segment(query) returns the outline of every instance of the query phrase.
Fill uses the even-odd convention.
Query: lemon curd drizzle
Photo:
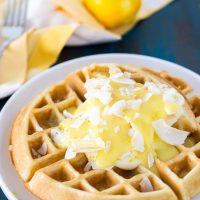
[[[173,145],[174,135],[176,135],[180,144],[186,139],[188,133],[171,127],[183,113],[184,107],[184,99],[175,89],[171,88],[164,84],[147,82],[143,84],[134,82],[128,72],[122,73],[119,69],[114,72],[110,72],[110,76],[106,77],[103,73],[97,73],[85,83],[87,93],[85,94],[86,100],[76,109],[70,109],[65,111],[69,117],[58,126],[61,135],[57,134],[57,144],[67,148],[66,159],[72,159],[77,153],[84,152],[91,163],[92,168],[110,168],[114,166],[124,169],[132,169],[141,164],[155,171],[155,159],[158,158],[165,161],[177,155],[178,151],[175,145]],[[169,130],[169,140],[165,140],[165,135],[159,134],[162,129],[163,123],[165,129]],[[170,131],[174,134],[172,137]]]

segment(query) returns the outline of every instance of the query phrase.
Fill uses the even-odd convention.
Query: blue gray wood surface
[[[59,58],[57,63],[59,63],[70,59],[79,57],[89,55],[104,53],[132,53],[148,55],[160,58],[174,62],[184,66],[200,74],[200,0],[175,0],[175,2],[146,20],[140,22],[134,29],[124,36],[122,40],[118,42],[89,46],[81,47],[68,47],[64,48]],[[8,99],[9,98],[4,98],[6,99],[0,100],[0,111]],[[6,198],[0,189],[0,200],[6,200]]]

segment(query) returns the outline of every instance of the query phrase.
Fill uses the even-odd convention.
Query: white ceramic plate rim
[[[8,151],[7,151],[9,143],[9,134],[12,123],[17,114],[22,107],[28,102],[37,94],[45,88],[61,80],[70,72],[93,63],[113,63],[130,64],[134,64],[146,66],[159,70],[163,69],[168,71],[183,78],[191,84],[196,94],[200,94],[200,88],[197,86],[200,85],[200,76],[197,74],[179,65],[166,61],[160,59],[147,56],[132,54],[102,54],[100,55],[96,55],[79,58],[64,62],[37,76],[22,86],[8,101],[2,110],[0,114],[0,150],[1,154],[0,159],[0,185],[7,198],[11,200],[17,200],[18,198],[23,200],[27,199],[31,200],[35,198],[27,192],[22,183],[18,177],[16,172],[10,161]],[[200,195],[199,195],[192,199],[196,200],[200,198]],[[13,192],[17,193],[17,198],[13,193]]]

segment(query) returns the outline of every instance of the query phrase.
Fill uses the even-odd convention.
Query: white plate
[[[37,94],[44,89],[48,87],[54,83],[61,80],[70,72],[92,63],[111,63],[132,64],[136,64],[150,67],[159,70],[166,70],[172,73],[181,77],[190,83],[194,89],[195,93],[200,94],[200,76],[193,72],[176,64],[155,58],[150,57],[146,56],[127,54],[104,54],[102,55],[90,56],[69,61],[62,63],[51,69],[39,75],[28,82],[17,91],[9,100],[6,104],[1,112],[0,119],[0,153],[1,151],[0,160],[0,185],[2,189],[8,198],[8,199],[13,200],[21,199],[22,200],[31,200],[35,199],[24,187],[22,182],[19,178],[14,168],[11,163],[9,156],[8,148],[9,140],[9,135],[10,129],[15,118],[20,109],[27,103]],[[200,194],[192,199],[195,200],[200,199]],[[13,194],[14,191],[17,195],[17,197]]]

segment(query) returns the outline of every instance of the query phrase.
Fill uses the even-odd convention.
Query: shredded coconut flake
[[[115,166],[121,168],[121,169],[130,170],[136,168],[140,163],[140,161],[134,158],[135,156],[135,154],[130,152],[126,152],[126,153],[122,155],[120,159],[115,163]]]
[[[66,118],[73,118],[74,117],[71,113],[66,110],[65,111],[64,109],[63,114]]]
[[[177,129],[169,126],[164,120],[165,119],[162,119],[154,121],[152,125],[155,130],[155,131],[159,137],[167,143],[173,145],[179,145],[183,144],[185,140],[189,134],[189,132]]]
[[[165,90],[169,89],[169,86],[165,84],[160,84],[158,85],[159,89],[164,90]]]
[[[171,126],[176,123],[179,117],[178,115],[178,117],[175,115],[171,115],[167,117],[166,121],[167,125]]]
[[[87,172],[91,169],[92,165],[90,161],[87,161],[89,162],[85,165],[84,170],[84,172]]]
[[[131,152],[127,152],[123,154],[120,159],[123,159],[131,156]]]
[[[99,108],[92,108],[92,109],[88,111],[86,115],[87,115],[88,120],[92,122],[93,125],[98,125],[100,122],[101,121],[100,116],[100,112]]]
[[[118,73],[122,72],[121,71],[116,65],[112,64],[108,64],[109,70],[109,74],[112,75]]]
[[[126,87],[120,87],[119,90],[121,95],[124,96],[128,96],[132,95],[135,89],[134,89],[133,85],[130,85]]]
[[[122,77],[124,74],[121,72],[120,72],[110,75],[111,80],[112,79]]]
[[[135,84],[135,81],[131,79],[131,73],[127,72],[121,73],[123,72],[119,72],[119,73],[112,74],[110,77],[110,79],[114,82],[118,83],[131,85]]]
[[[38,125],[36,127],[36,131],[39,132],[43,131],[44,129]]]
[[[157,85],[155,83],[151,82],[145,82],[144,86],[147,87],[148,91],[153,94],[160,94],[161,92]]]
[[[118,101],[112,105],[109,111],[109,114],[112,115],[112,114],[118,116],[118,117],[122,117],[123,113],[122,112],[126,107],[126,101],[125,100],[121,100],[119,101]]]
[[[148,93],[144,96],[143,101],[146,102],[151,98],[153,94],[152,93]]]
[[[63,132],[58,128],[52,128],[51,131],[51,138],[56,144],[60,144],[64,143],[64,141],[68,139],[66,131],[65,133]]]
[[[164,101],[168,102],[172,102],[177,103],[177,104],[182,106],[183,104],[184,106],[185,101],[184,97],[180,94],[173,88],[168,88],[170,89],[166,89],[164,92],[163,97]]]
[[[138,110],[140,107],[142,103],[142,100],[141,99],[138,99],[134,100],[128,100],[127,103],[127,107],[131,109]]]
[[[125,116],[124,118],[127,123],[130,123],[131,121],[131,119],[129,117]]]
[[[76,121],[69,126],[72,128],[77,128],[81,127],[84,122],[85,122],[85,118],[83,117],[79,117],[79,118],[75,120]]]
[[[154,191],[153,185],[152,184],[148,177],[146,177],[148,176],[144,177],[140,183],[140,186],[141,192],[150,192]]]
[[[131,130],[130,128],[129,131],[129,135],[132,135],[131,144],[132,142],[133,149],[137,151],[144,152],[144,140],[142,134],[132,126]]]
[[[37,151],[41,156],[43,156],[47,154],[48,152],[48,148],[46,142],[43,142],[43,144],[41,146]]]
[[[95,162],[91,162],[92,169],[95,169],[93,170],[97,169],[96,163]]]
[[[33,155],[33,156],[38,158],[42,156],[36,151],[36,150],[32,148],[31,151]]]
[[[102,78],[98,79],[92,78],[93,79],[88,79],[85,84],[85,87],[87,91],[88,92],[84,95],[87,100],[90,99],[96,98],[100,100],[102,103],[106,105],[107,104],[112,100],[112,92],[111,94],[112,87],[110,85],[110,80],[108,79]]]
[[[135,81],[131,79],[125,78],[113,78],[112,81],[118,83],[132,85],[136,84],[135,83]]]
[[[74,152],[72,148],[69,147],[66,152],[65,155],[65,159],[69,160],[75,158],[76,156],[76,152]]]
[[[46,143],[44,141],[40,148],[36,150],[32,148],[31,151],[33,155],[34,156],[38,158],[40,158],[42,156],[46,155],[48,152],[48,148]]]
[[[74,152],[78,153],[81,152],[79,153],[95,152],[100,150],[104,150],[105,148],[105,143],[100,137],[94,138],[87,136],[86,136],[82,139],[81,139],[73,141],[70,147]]]
[[[87,100],[90,99],[96,98],[100,100],[104,105],[107,105],[112,99],[112,93],[110,91],[94,90],[90,90],[84,95]]]
[[[179,107],[178,110],[172,110],[169,106],[165,105],[164,108],[167,115],[177,115],[178,119],[183,113],[183,111],[182,107]]]
[[[131,137],[135,136],[134,135],[134,131],[131,127],[128,132],[128,135]]]
[[[124,75],[125,77],[130,79],[131,77],[131,73],[129,72],[124,72]]]
[[[153,167],[154,163],[154,157],[151,152],[150,154],[149,152],[148,157],[148,164],[149,168]]]
[[[109,115],[110,106],[106,105],[104,108],[103,112],[101,113],[104,115]]]
[[[96,142],[98,146],[105,146],[105,145],[104,141],[100,138],[98,138],[100,137],[96,138]]]
[[[109,79],[99,78],[100,79],[91,78],[93,79],[88,79],[85,84],[85,87],[87,91],[88,91],[92,89],[109,90],[111,90],[112,89],[109,83]]]

